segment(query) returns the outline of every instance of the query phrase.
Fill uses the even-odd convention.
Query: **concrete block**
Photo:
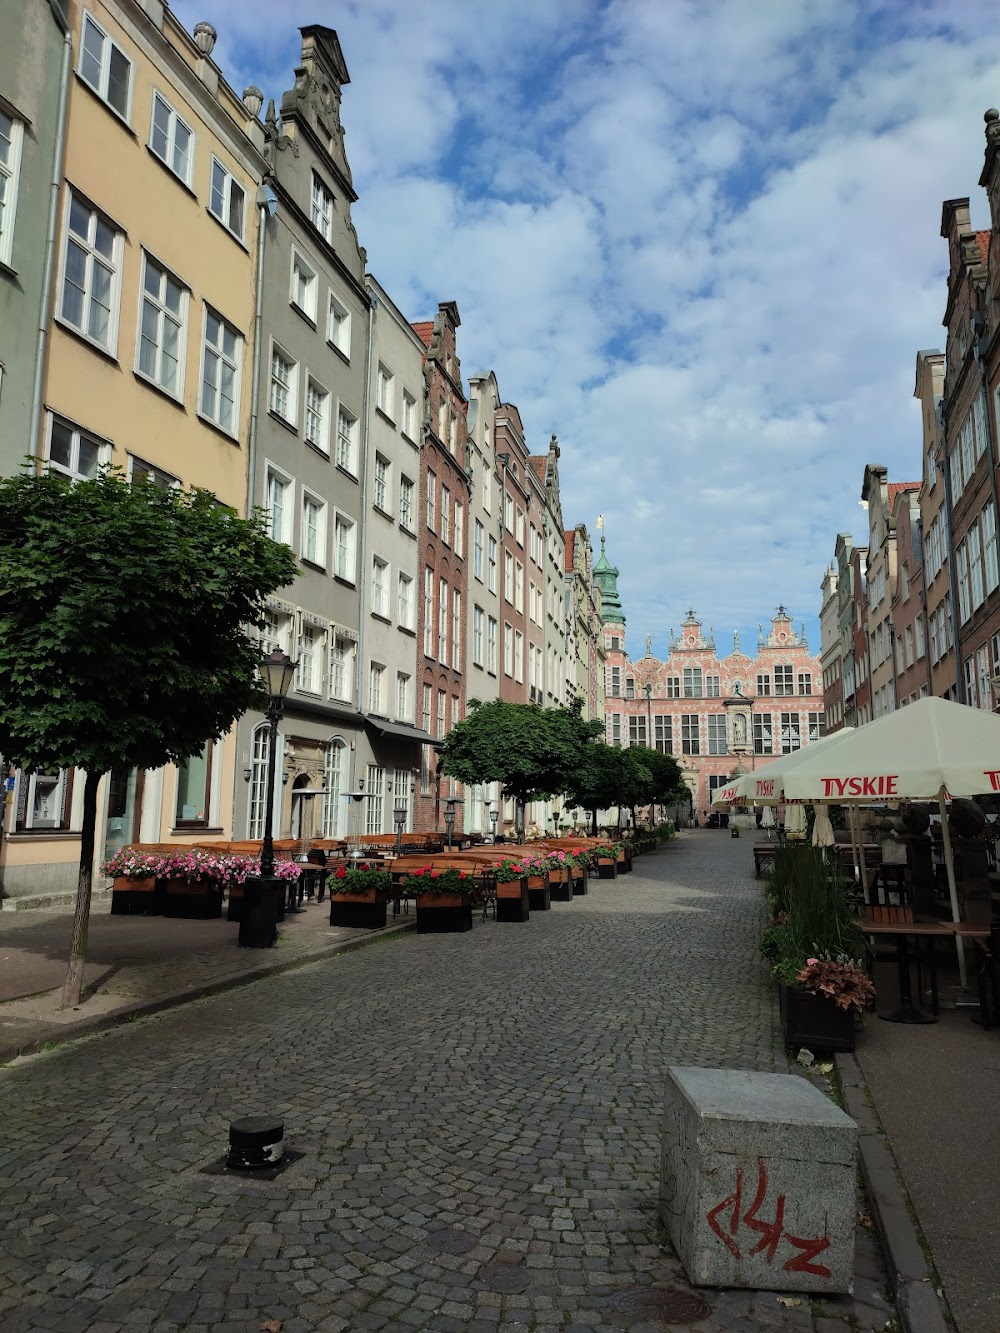
[[[856,1164],[858,1133],[856,1123],[808,1081],[798,1076],[670,1066],[665,1091],[660,1188],[660,1216],[693,1285],[823,1293],[852,1291],[856,1213]]]

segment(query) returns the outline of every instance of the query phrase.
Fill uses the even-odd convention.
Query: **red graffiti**
[[[785,1194],[778,1195],[773,1220],[767,1221],[757,1216],[765,1203],[768,1183],[765,1161],[759,1158],[756,1194],[746,1212],[742,1213],[743,1191],[743,1171],[738,1167],[734,1192],[711,1209],[705,1216],[710,1228],[738,1260],[743,1258],[737,1239],[741,1223],[751,1231],[759,1233],[760,1238],[747,1253],[753,1255],[763,1252],[767,1263],[773,1265],[780,1242],[784,1240],[800,1252],[783,1263],[783,1271],[808,1273],[826,1278],[831,1278],[831,1270],[823,1264],[811,1262],[830,1246],[828,1235],[810,1239],[797,1237],[784,1230]],[[729,1213],[725,1227],[719,1223],[728,1209]]]

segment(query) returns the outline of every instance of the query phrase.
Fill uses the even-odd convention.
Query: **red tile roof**
[[[888,502],[890,511],[891,511],[897,495],[903,492],[915,491],[920,489],[921,482],[907,482],[903,483],[889,483],[887,488],[888,492]]]
[[[429,348],[434,326],[433,321],[426,322],[419,322],[411,324],[411,327],[427,348]]]
[[[976,239],[978,243],[982,260],[984,264],[988,263],[990,244],[991,230],[981,230],[976,232]]]
[[[544,483],[547,463],[547,456],[528,456],[528,462],[539,479]]]

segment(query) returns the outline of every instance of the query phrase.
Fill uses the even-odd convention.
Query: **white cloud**
[[[1000,98],[1000,37],[981,4],[853,0],[718,0],[506,1],[500,6],[368,0],[339,6],[335,21],[353,81],[344,95],[343,118],[358,200],[353,216],[374,272],[413,319],[430,316],[440,299],[457,299],[461,313],[460,353],[465,370],[495,368],[503,395],[519,405],[532,447],[542,450],[552,429],[562,440],[563,516],[590,525],[602,510],[634,646],[650,631],[659,650],[691,604],[723,635],[740,626],[745,648],[779,601],[807,622],[815,646],[820,581],[839,530],[865,537],[857,502],[865,463],[885,462],[892,481],[919,476],[919,419],[911,396],[915,350],[941,344],[946,252],[938,233],[941,200],[970,194],[978,226],[986,221],[977,182],[982,160],[982,111]],[[315,4],[290,0],[278,11],[261,0],[174,0],[183,23],[207,17],[221,30],[217,55],[232,83],[257,82],[275,99],[290,82],[299,47],[294,25],[317,19]]]

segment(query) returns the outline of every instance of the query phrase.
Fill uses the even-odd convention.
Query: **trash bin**
[[[285,882],[277,877],[250,877],[245,880],[242,912],[238,940],[240,947],[257,948],[270,948],[275,944],[279,904],[284,900]]]

